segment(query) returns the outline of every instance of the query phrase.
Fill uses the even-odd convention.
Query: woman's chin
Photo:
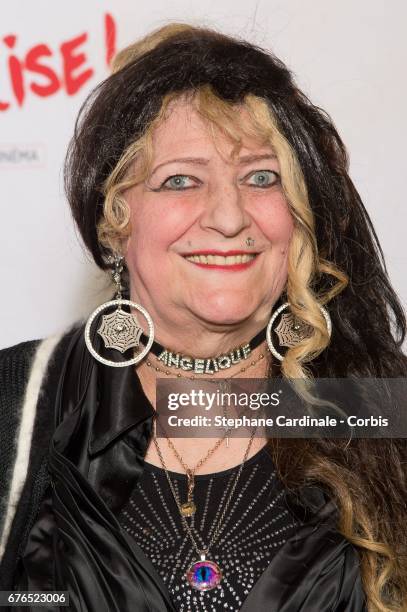
[[[249,309],[247,303],[239,308],[236,304],[228,306],[226,303],[221,305],[217,304],[212,306],[207,303],[203,303],[192,309],[191,309],[193,313],[197,318],[214,325],[223,325],[228,326],[243,323],[253,315],[253,311]]]

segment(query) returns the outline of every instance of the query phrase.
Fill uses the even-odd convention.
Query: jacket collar
[[[98,409],[95,416],[89,443],[89,452],[92,456],[102,451],[112,442],[126,432],[138,426],[155,415],[155,410],[147,398],[142,388],[140,380],[134,367],[115,368],[98,364],[99,383],[98,388],[99,396]]]
[[[75,411],[80,411],[88,424],[88,451],[91,457],[99,453],[126,432],[138,426],[155,415],[155,411],[144,392],[139,378],[134,367],[117,367],[107,366],[97,361],[87,349],[84,337],[85,323],[81,323],[74,333],[66,354],[60,384],[60,403],[58,420],[59,422]],[[100,336],[94,331],[92,342],[97,352],[107,358],[116,361],[124,361],[128,359],[114,349],[106,349]],[[98,329],[98,322],[95,323],[94,330]]]

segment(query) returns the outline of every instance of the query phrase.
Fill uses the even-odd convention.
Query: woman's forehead
[[[172,102],[162,120],[152,133],[153,157],[157,159],[166,158],[170,152],[178,156],[196,156],[198,151],[210,153],[215,149],[225,158],[249,155],[255,152],[259,154],[273,154],[271,143],[265,141],[264,136],[254,130],[250,115],[243,105],[234,107],[234,118],[226,130],[216,119],[212,120],[202,114],[190,100],[180,99]]]

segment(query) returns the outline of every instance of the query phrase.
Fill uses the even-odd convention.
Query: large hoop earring
[[[117,289],[115,299],[109,301],[96,308],[89,317],[86,324],[84,333],[86,346],[94,358],[105,365],[113,367],[126,367],[139,363],[149,351],[154,341],[154,326],[151,316],[142,306],[130,300],[122,298],[121,275],[123,268],[123,257],[116,254],[110,261],[114,263],[114,268],[111,273]],[[115,311],[107,315],[103,315],[102,322],[97,331],[103,340],[105,348],[117,350],[122,353],[131,348],[140,349],[139,341],[143,331],[134,315],[123,310],[122,305],[129,306],[139,311],[146,319],[148,326],[148,340],[143,350],[133,358],[125,361],[115,361],[105,358],[98,353],[92,344],[91,335],[91,326],[96,317],[105,310],[113,306],[117,306]]]
[[[279,339],[281,345],[289,348],[294,346],[312,334],[312,326],[300,321],[291,313],[283,314],[279,323],[275,330],[273,330],[273,325],[278,316],[291,305],[288,301],[277,309],[272,315],[267,326],[266,335],[267,343],[271,353],[280,361],[284,361],[284,357],[275,347],[272,340],[272,331],[275,331]],[[324,318],[329,336],[331,336],[332,330],[332,322],[329,313],[325,307],[318,305]]]

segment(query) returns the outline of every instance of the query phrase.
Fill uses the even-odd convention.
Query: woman
[[[66,190],[75,221],[97,265],[112,272],[117,298],[60,337],[19,345],[1,352],[6,440],[18,440],[6,447],[1,551],[2,589],[69,591],[71,610],[230,610],[317,611],[406,610],[407,603],[405,443],[400,439],[319,439],[237,438],[167,439],[154,436],[156,380],[170,376],[215,380],[219,378],[405,377],[407,361],[400,348],[405,334],[405,317],[385,271],[382,252],[368,216],[347,173],[347,154],[331,120],[299,91],[286,67],[268,52],[212,31],[181,24],[164,27],[119,53],[114,62],[112,75],[93,92],[81,111],[66,161]],[[278,333],[277,311],[289,329],[288,337]]]

